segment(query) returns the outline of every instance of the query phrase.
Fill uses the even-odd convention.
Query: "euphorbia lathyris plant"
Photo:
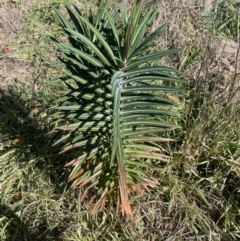
[[[82,200],[87,198],[92,207],[92,213],[101,208],[116,197],[117,211],[121,208],[126,215],[132,218],[132,212],[129,199],[129,191],[138,188],[142,189],[155,186],[158,182],[152,176],[153,167],[160,162],[166,162],[168,158],[162,151],[161,143],[170,140],[161,136],[163,132],[177,127],[168,122],[169,117],[178,115],[175,111],[171,111],[169,107],[178,104],[166,96],[174,95],[180,91],[176,84],[184,82],[176,76],[176,69],[156,64],[159,60],[165,56],[177,53],[179,49],[151,52],[152,41],[164,31],[166,24],[164,24],[151,33],[147,33],[158,12],[158,9],[152,9],[142,16],[142,4],[130,6],[125,2],[122,11],[117,7],[110,9],[108,1],[102,1],[96,13],[94,13],[86,7],[83,15],[76,6],[70,7],[66,6],[70,21],[59,12],[55,10],[60,23],[70,44],[56,42],[59,50],[64,56],[61,60],[68,71],[65,75],[53,82],[64,81],[70,91],[60,99],[57,105],[53,107],[57,112],[57,117],[65,124],[55,127],[68,133],[54,144],[63,144],[62,152],[73,151],[77,157],[65,165],[73,168],[69,178],[73,187],[83,188]],[[91,198],[89,190],[93,190]]]

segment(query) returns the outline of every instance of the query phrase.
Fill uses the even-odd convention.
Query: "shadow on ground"
[[[59,155],[59,147],[52,147],[53,143],[60,138],[60,134],[51,130],[54,128],[49,119],[49,108],[53,103],[52,97],[46,96],[45,92],[34,92],[31,88],[26,85],[17,83],[15,87],[11,87],[6,91],[0,90],[0,134],[2,137],[3,144],[8,143],[7,147],[2,147],[1,151],[6,150],[9,146],[19,148],[19,152],[29,151],[24,153],[26,154],[27,160],[28,156],[35,157],[41,157],[37,159],[43,159],[45,164],[50,164],[54,166],[64,165],[68,158],[67,156]]]
[[[42,224],[37,228],[39,229],[33,231],[28,229],[28,224],[23,221],[21,221],[19,217],[15,214],[16,212],[15,210],[11,210],[8,206],[4,205],[0,205],[0,218],[1,222],[4,226],[5,223],[5,228],[4,232],[6,237],[6,241],[46,241],[50,240],[61,241],[61,235],[65,228],[61,227],[56,227],[52,230],[48,230],[47,225],[48,227],[47,222],[42,222]],[[52,237],[52,239],[50,238],[48,237]]]
[[[58,155],[59,147],[53,147],[52,144],[60,137],[58,133],[48,134],[54,127],[50,124],[49,117],[49,113],[48,109],[52,102],[52,97],[46,96],[46,93],[41,92],[33,93],[30,87],[16,83],[16,86],[11,87],[7,90],[0,90],[0,156],[14,149],[14,155],[13,160],[22,163],[26,163],[35,159],[35,161],[32,165],[42,172],[46,172],[50,178],[50,182],[53,187],[56,194],[56,199],[62,196],[60,195],[70,186],[67,182],[68,171],[63,167],[70,157],[66,155]],[[5,201],[3,197],[0,197],[0,236],[3,231],[8,240],[16,241],[59,240],[69,220],[64,218],[58,226],[50,228],[45,217],[42,216],[36,226],[25,221],[21,205]],[[3,191],[5,184],[0,184],[0,196]],[[0,158],[0,170],[4,165]],[[0,172],[4,175],[4,168]],[[29,227],[33,227],[30,232]]]

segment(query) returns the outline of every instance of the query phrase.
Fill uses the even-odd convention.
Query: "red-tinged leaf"
[[[128,188],[126,180],[127,180],[125,166],[123,163],[120,163],[119,166],[119,190],[120,194],[121,204],[122,213],[124,214],[132,220],[133,220],[133,215],[129,200],[128,195]]]
[[[140,153],[132,151],[130,153],[130,151],[126,153],[126,156],[129,156],[131,158],[135,157],[136,158],[142,159],[143,158],[152,159],[159,160],[164,162],[168,161],[168,160],[170,157],[166,155],[160,154],[156,154],[154,155],[150,153]]]
[[[75,174],[70,176],[68,180],[71,181],[75,179],[83,174],[85,170],[82,169],[76,173]],[[75,186],[74,183],[73,185]]]
[[[101,197],[99,198],[97,202],[94,206],[91,211],[91,214],[94,214],[97,210],[98,209],[102,206],[102,201],[105,199],[106,195],[108,192],[109,191],[107,187],[102,193]],[[91,199],[90,202],[88,203],[91,203]]]
[[[146,179],[144,178],[142,179],[144,183],[143,186],[146,187],[146,186],[155,187],[159,185],[159,183],[157,179]]]
[[[95,176],[98,176],[101,172],[101,170],[97,172],[91,176],[87,178],[84,179],[86,180],[82,180],[81,183],[76,183],[76,186],[79,186],[80,188],[84,186],[95,178],[97,177]]]
[[[65,167],[71,166],[75,166],[79,164],[84,160],[86,160],[90,158],[92,154],[93,155],[96,154],[98,152],[99,148],[96,148],[92,149],[90,153],[86,153],[75,159],[66,164]]]
[[[82,202],[85,198],[91,188],[92,188],[97,184],[94,183],[92,184],[85,189],[83,193],[80,197],[80,202]]]
[[[69,145],[63,148],[63,150],[58,154],[61,154],[70,150],[73,148],[79,147],[83,146],[87,144],[91,144],[89,143],[93,144],[95,140],[96,140],[100,137],[96,136],[94,138],[90,139],[84,140],[80,142],[74,143],[76,144]]]
[[[8,53],[9,52],[9,48],[8,47],[4,47],[2,50],[3,53]]]
[[[128,193],[138,193],[139,194],[144,192],[144,191],[140,186],[139,184],[136,185],[128,187]]]
[[[61,127],[57,127],[54,129],[58,130],[69,131],[73,131],[78,128],[76,127],[62,126]]]

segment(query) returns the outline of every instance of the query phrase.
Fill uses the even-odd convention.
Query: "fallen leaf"
[[[22,137],[18,137],[14,139],[13,142],[15,145],[24,145],[25,143],[25,139]]]
[[[9,52],[9,48],[8,47],[4,47],[2,50],[3,53],[8,53]]]
[[[19,190],[18,192],[15,192],[13,196],[14,201],[18,201],[22,199],[22,194]]]

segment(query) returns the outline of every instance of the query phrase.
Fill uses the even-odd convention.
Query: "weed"
[[[218,3],[216,10],[214,8],[210,14],[209,15],[210,19],[214,22],[214,27],[216,31],[217,34],[223,36],[227,36],[228,38],[232,38],[235,40],[237,40],[239,26],[239,22],[238,7],[234,6],[236,5],[230,1],[223,0]]]

